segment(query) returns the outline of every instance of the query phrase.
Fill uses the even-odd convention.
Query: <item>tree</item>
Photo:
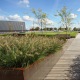
[[[41,29],[38,27],[36,27],[35,30],[38,31]]]
[[[73,31],[77,31],[78,30],[75,26],[73,29]]]
[[[29,31],[34,31],[34,27],[33,27],[29,29],[31,30]]]
[[[61,26],[60,28],[59,26],[58,30],[62,30]]]
[[[43,30],[52,31],[53,30],[52,26],[51,28],[45,27],[47,28],[43,28]]]
[[[46,23],[47,14],[43,12],[42,11],[41,9],[35,10],[36,9],[32,9],[32,12],[38,20],[38,23],[41,27],[41,31],[43,27],[44,22],[46,25],[45,21]]]
[[[62,26],[63,24],[66,28],[67,30],[69,25],[70,26],[72,23],[73,18],[71,16],[71,12],[67,10],[68,9],[64,6],[61,10],[56,13],[58,14],[54,16],[59,16],[61,19]]]
[[[55,28],[54,26],[54,30],[57,30],[56,26]]]
[[[53,29],[53,28],[49,28],[51,32]]]

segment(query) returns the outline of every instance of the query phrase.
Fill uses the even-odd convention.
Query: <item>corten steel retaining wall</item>
[[[24,80],[23,71],[24,70],[11,70],[5,69],[1,69],[0,72],[0,80]]]
[[[0,80],[39,80],[45,77],[47,74],[51,69],[55,62],[56,62],[57,58],[61,57],[60,56],[59,53],[56,57],[55,54],[53,56],[52,54],[44,58],[37,61],[28,67],[26,68],[22,68],[8,69],[0,69]],[[38,75],[37,73],[38,71]]]
[[[58,60],[62,54],[61,52],[63,51],[59,51],[58,53],[51,55],[43,59],[37,61],[32,65],[28,68],[25,69],[23,73],[24,75],[24,80],[43,80],[44,78],[55,64]],[[60,54],[59,55],[59,53],[60,53]]]

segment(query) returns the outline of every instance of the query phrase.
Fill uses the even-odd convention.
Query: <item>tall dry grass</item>
[[[30,64],[31,64],[37,60],[43,57],[56,52],[57,50],[61,49],[62,45],[64,42],[63,40],[60,40],[56,38],[50,38],[46,37],[34,36],[35,37],[31,36],[16,37],[10,36],[0,36],[0,67],[9,67],[7,68],[16,67],[24,67],[29,65]]]

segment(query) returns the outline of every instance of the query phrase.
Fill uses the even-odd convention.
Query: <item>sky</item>
[[[30,29],[33,25],[33,20],[34,21],[36,21],[36,19],[34,15],[31,10],[32,10],[32,8],[36,9],[36,10],[40,8],[40,10],[41,8],[43,12],[47,13],[48,17],[47,19],[47,23],[49,23],[53,24],[48,27],[59,27],[60,25],[59,26],[60,22],[60,17],[53,16],[58,13],[56,12],[60,10],[65,6],[66,6],[68,10],[69,9],[71,11],[71,15],[74,20],[73,23],[74,23],[72,27],[79,27],[80,21],[80,0],[0,0],[0,20],[4,20],[7,21],[5,20],[14,21],[24,21],[26,25],[26,29]],[[39,26],[35,23],[34,25],[37,26]]]

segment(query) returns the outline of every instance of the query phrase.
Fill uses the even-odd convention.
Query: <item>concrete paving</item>
[[[80,33],[79,33],[76,38],[75,38],[71,44],[68,48],[69,49],[66,49],[64,53],[58,61],[53,67],[49,73],[47,75],[44,80],[80,80]]]

